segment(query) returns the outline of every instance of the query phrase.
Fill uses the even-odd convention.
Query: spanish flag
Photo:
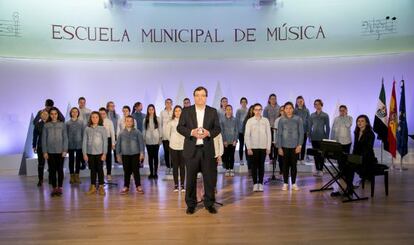
[[[395,85],[395,79],[393,82],[392,96],[391,94],[390,106],[388,122],[388,144],[389,142],[388,150],[394,158],[396,158],[397,144],[397,139],[396,134],[398,126],[398,114],[396,98]]]

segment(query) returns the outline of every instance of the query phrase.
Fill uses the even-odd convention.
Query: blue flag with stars
[[[408,131],[406,117],[405,95],[405,89],[404,80],[402,80],[401,83],[401,91],[400,102],[399,109],[400,107],[399,120],[397,132],[397,149],[401,157],[403,157],[407,154],[408,150]]]

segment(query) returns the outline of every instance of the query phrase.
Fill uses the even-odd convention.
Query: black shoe
[[[351,197],[352,198],[354,191],[352,190],[347,190],[343,193],[343,197]]]
[[[41,187],[43,184],[43,180],[39,180],[37,184],[37,187]]]
[[[195,208],[193,207],[188,207],[186,211],[186,214],[191,215],[195,213]]]
[[[156,173],[154,176],[154,179],[158,179],[158,175]]]
[[[57,188],[54,188],[51,193],[51,195],[50,193],[51,197],[53,197],[57,196]]]
[[[217,213],[217,209],[213,206],[208,206],[210,207],[206,207],[206,208],[210,214],[216,214]]]
[[[151,173],[148,177],[148,179],[153,179],[154,177]]]
[[[337,197],[342,195],[338,190],[337,192],[333,192],[329,195],[332,197]]]

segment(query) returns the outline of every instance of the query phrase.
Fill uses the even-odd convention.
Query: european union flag
[[[399,121],[397,133],[397,147],[399,154],[403,157],[407,154],[408,150],[408,131],[406,117],[405,95],[405,89],[404,80],[402,80],[401,83],[401,89],[400,104],[399,106],[400,110],[399,117]]]

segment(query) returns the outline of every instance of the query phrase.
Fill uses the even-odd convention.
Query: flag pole
[[[406,123],[406,118],[405,111],[406,113],[405,102],[405,92],[404,79],[402,74],[401,87],[400,110],[401,110],[400,114],[399,123],[399,133],[397,136],[398,142],[398,150],[400,157],[400,166],[399,168],[400,172],[407,170],[408,169],[403,167],[403,159],[404,157],[407,153],[407,149],[403,149],[407,147],[408,135],[407,131],[408,131]],[[403,127],[400,126],[403,125]],[[404,128],[405,130],[402,129]]]
[[[403,157],[401,157],[400,162],[400,167],[396,169],[399,170],[400,172],[405,171],[409,169],[403,167]]]

